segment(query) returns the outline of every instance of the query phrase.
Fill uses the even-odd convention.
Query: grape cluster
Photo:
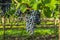
[[[35,27],[36,29],[36,23],[39,22],[40,16],[39,14],[41,13],[38,11],[33,10],[29,13],[31,14],[26,14],[26,26],[27,32],[29,32],[31,36],[34,32]]]
[[[40,14],[39,10],[35,11],[34,12],[34,17],[35,15],[34,20],[35,18],[34,22],[37,24],[40,24]]]
[[[1,0],[0,2],[2,11],[4,14],[7,10],[8,12],[8,10],[10,7],[12,0]]]

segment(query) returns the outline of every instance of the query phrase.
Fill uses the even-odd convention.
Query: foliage
[[[31,9],[32,10],[33,9],[33,10],[43,10],[44,12],[43,13],[45,14],[46,17],[52,17],[52,11],[54,10],[55,11],[55,14],[58,14],[57,6],[58,6],[58,4],[60,4],[59,1],[56,0],[16,0],[18,3],[15,3],[14,1],[11,3],[16,6],[16,7],[15,11],[17,11],[20,8],[21,12],[25,13],[29,7],[30,8],[29,10]],[[11,6],[12,7],[12,6]],[[56,15],[55,16],[56,16]]]
[[[30,9],[28,10],[32,9],[30,10],[43,10],[44,12],[42,13],[44,13],[46,17],[52,17],[52,12],[54,9],[55,13],[56,14],[58,14],[58,7],[57,7],[59,3],[60,5],[60,2],[57,0],[15,0],[19,3],[14,2],[14,0],[12,0],[11,9],[10,7],[10,12],[8,14],[12,15],[14,13],[19,9],[21,10],[21,12],[25,13],[29,7]],[[56,15],[55,16],[58,17]],[[13,11],[13,12],[12,13],[12,11]]]

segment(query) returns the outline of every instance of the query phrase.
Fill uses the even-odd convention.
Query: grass
[[[37,28],[36,30],[35,28],[34,35],[39,35],[43,36],[48,35],[58,35],[58,31],[56,27],[56,29],[54,28]],[[28,36],[29,35],[28,31],[27,33],[25,29],[8,29],[6,30],[5,31],[6,36],[11,36],[9,35],[16,36]],[[3,30],[0,30],[0,36],[4,35],[3,34]]]
[[[4,39],[9,40],[8,38],[12,39],[11,40],[13,39],[9,37],[12,37],[16,38],[16,37],[20,39],[21,40],[21,39],[28,40],[41,40],[39,39],[40,37],[41,39],[42,40],[44,40],[44,38],[47,38],[49,40],[48,38],[51,37],[53,37],[50,39],[54,40],[58,40],[58,28],[50,28],[46,27],[48,28],[40,27],[42,28],[36,28],[33,35],[29,35],[28,31],[27,33],[25,28],[23,29],[24,28],[20,28],[16,29],[18,28],[6,29],[5,32],[5,36],[6,38]],[[0,29],[0,40],[3,40],[3,36],[4,32],[3,29]],[[54,37],[56,38],[53,38]]]

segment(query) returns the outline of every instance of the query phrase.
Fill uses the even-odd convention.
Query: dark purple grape
[[[4,13],[9,10],[11,4],[11,0],[2,0],[0,4],[1,4],[1,8],[3,12]]]

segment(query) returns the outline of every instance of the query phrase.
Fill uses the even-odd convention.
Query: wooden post
[[[3,29],[3,34],[4,32],[3,36],[3,40],[5,40],[5,17],[4,15],[2,19]]]
[[[58,5],[59,17],[59,40],[60,40],[60,4]],[[59,1],[60,3],[60,0],[58,0]]]
[[[59,20],[59,40],[60,40],[60,18]]]

